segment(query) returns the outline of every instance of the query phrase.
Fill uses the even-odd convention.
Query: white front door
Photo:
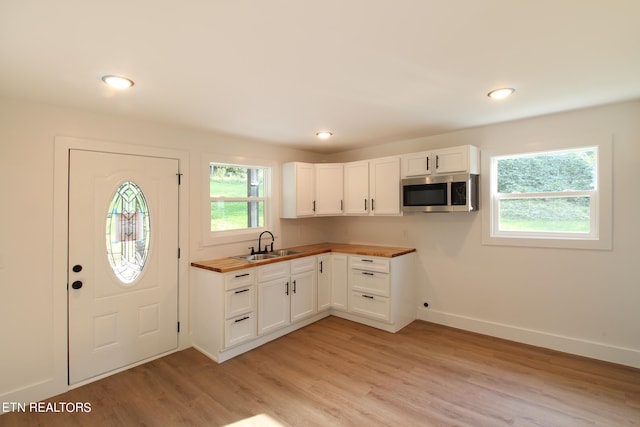
[[[68,312],[69,344],[69,384],[74,384],[155,356],[177,348],[178,342],[178,209],[179,191],[178,182],[179,164],[177,159],[130,155],[71,149],[69,163]]]

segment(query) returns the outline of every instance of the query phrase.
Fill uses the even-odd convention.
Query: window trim
[[[276,234],[273,230],[274,223],[273,218],[277,215],[275,211],[276,205],[273,201],[273,192],[276,169],[276,164],[272,161],[242,157],[228,156],[210,153],[205,153],[202,157],[202,206],[201,210],[202,236],[202,246],[212,246],[251,241],[255,240],[262,231],[270,230]],[[265,213],[264,223],[263,227],[220,231],[211,231],[211,201],[224,199],[211,197],[209,184],[210,180],[210,164],[231,165],[250,168],[265,168],[264,187],[264,197],[251,197],[257,201],[263,200]],[[225,198],[231,201],[239,201],[235,198]],[[242,201],[251,199],[248,197]]]
[[[499,151],[484,150],[482,169],[484,175],[490,177],[482,183],[485,204],[488,208],[483,211],[483,227],[482,244],[490,245],[559,248],[575,249],[612,250],[612,136],[589,136],[562,141],[539,143],[534,146],[524,146],[519,150],[512,149]],[[565,193],[525,193],[514,195],[502,195],[497,198],[497,160],[501,158],[556,151],[571,151],[595,147],[597,151],[597,169],[596,188],[592,191],[578,191]],[[590,233],[534,232],[502,232],[497,229],[499,221],[497,207],[499,200],[518,198],[578,196],[582,194],[591,195],[592,220]]]

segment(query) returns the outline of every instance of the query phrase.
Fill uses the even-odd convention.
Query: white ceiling
[[[320,152],[336,152],[365,145],[443,133],[452,130],[636,98],[640,98],[640,0],[189,0],[185,1],[151,0],[0,0],[0,95],[164,122],[254,138]],[[127,92],[112,92],[99,80],[103,74],[122,74],[135,80],[135,86]],[[485,97],[490,88],[513,86],[517,91],[511,98],[497,102]],[[327,129],[336,135],[328,141],[317,140],[314,132]]]

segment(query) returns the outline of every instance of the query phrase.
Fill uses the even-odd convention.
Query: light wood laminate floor
[[[260,416],[243,424],[278,426],[491,426],[640,426],[640,370],[519,344],[419,321],[414,322],[395,335],[334,317],[329,317],[222,364],[217,364],[193,349],[185,350],[54,397],[49,402],[91,402],[91,412],[83,414],[41,413],[11,413],[0,416],[0,426],[218,426]]]

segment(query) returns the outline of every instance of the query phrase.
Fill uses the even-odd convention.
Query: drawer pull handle
[[[371,263],[375,261],[371,259],[361,259],[362,262],[371,262]]]
[[[247,288],[245,289],[235,291],[235,294],[244,293],[242,292],[247,292],[251,289]]]
[[[363,271],[362,274],[365,275],[373,276],[376,274],[369,272]]]
[[[235,275],[235,278],[239,278],[247,276],[249,276],[249,273],[243,273],[245,274]]]
[[[234,322],[236,323],[246,320],[250,318],[249,316],[246,316],[239,319],[236,319]]]
[[[362,294],[362,297],[372,299],[374,299],[374,297],[369,295]]]

